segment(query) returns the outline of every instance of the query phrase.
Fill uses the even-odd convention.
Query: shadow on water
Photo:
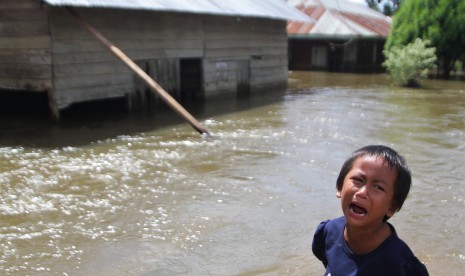
[[[36,98],[27,114],[18,112],[12,101],[8,104],[0,98],[0,132],[0,188],[2,192],[0,236],[6,241],[0,244],[0,270],[14,274],[127,275],[322,275],[324,268],[311,252],[311,238],[319,221],[341,215],[333,184],[343,160],[354,148],[371,143],[391,145],[406,157],[414,173],[412,190],[401,212],[392,219],[398,233],[411,247],[420,260],[425,261],[431,275],[459,275],[465,268],[463,235],[465,185],[464,187],[465,82],[434,80],[424,81],[428,89],[413,90],[386,85],[386,75],[333,74],[313,72],[290,72],[288,90],[271,91],[244,98],[218,98],[186,105],[187,109],[221,139],[206,142],[181,118],[166,106],[153,113],[126,114],[123,101],[77,105],[64,112],[62,122],[51,123],[44,100]],[[46,107],[34,111],[40,101]],[[17,106],[27,106],[20,98]]]
[[[127,112],[125,99],[108,100],[77,104],[62,111],[59,122],[53,122],[48,113],[47,99],[44,95],[36,93],[20,97],[10,94],[3,94],[0,106],[0,146],[21,147],[38,147],[51,148],[86,145],[100,141],[114,138],[119,136],[165,129],[181,124],[188,124],[183,118],[165,104],[160,104],[154,111],[138,112]],[[218,96],[194,102],[183,103],[184,108],[200,122],[215,116],[248,109],[274,103],[282,100],[285,89],[262,91],[243,96]],[[197,134],[196,130],[192,129],[193,133]]]
[[[122,99],[110,100],[76,104],[62,111],[60,122],[54,122],[49,118],[47,98],[44,94],[37,93],[21,94],[13,92],[1,92],[0,97],[0,146],[12,146],[55,148],[60,147],[85,145],[121,136],[166,129],[167,140],[176,133],[168,128],[188,123],[173,110],[163,104],[157,107],[155,111],[130,113],[126,110],[126,102]],[[289,73],[288,88],[262,91],[239,97],[235,95],[212,97],[202,101],[183,103],[183,105],[195,118],[201,122],[219,115],[237,112],[244,110],[271,104],[284,100],[284,94],[306,94],[323,89],[338,90],[338,88],[363,89],[367,87],[393,90],[408,89],[391,86],[389,79],[385,74],[354,74],[294,71]],[[422,90],[434,90],[439,87],[448,87],[452,89],[465,90],[465,82],[454,79],[449,81],[434,79],[422,81]],[[415,92],[410,100],[417,100]],[[196,131],[192,128],[193,135],[197,135]],[[208,130],[214,134],[214,130]]]

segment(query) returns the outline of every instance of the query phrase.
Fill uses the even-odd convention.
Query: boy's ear
[[[390,208],[388,210],[386,214],[386,217],[387,215],[390,219],[395,213],[397,208],[396,207],[393,203]]]
[[[337,190],[336,194],[337,198],[341,198],[341,191]]]

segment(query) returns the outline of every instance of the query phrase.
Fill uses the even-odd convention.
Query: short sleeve
[[[327,267],[328,262],[326,257],[325,248],[325,243],[326,238],[325,227],[329,220],[327,220],[320,223],[317,228],[314,235],[312,245],[312,250],[315,256],[322,262],[325,267]]]

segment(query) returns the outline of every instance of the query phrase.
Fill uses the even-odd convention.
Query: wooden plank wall
[[[136,81],[133,73],[123,63],[110,53],[90,34],[80,26],[78,22],[64,10],[59,8],[54,8],[51,14],[52,44],[54,61],[55,91],[57,104],[60,109],[76,102],[117,97],[123,97],[140,90],[140,82]],[[185,57],[203,57],[203,51],[201,17],[193,15],[184,15],[164,13],[145,11],[89,9],[77,9],[83,18],[92,25],[143,68],[146,67],[149,75],[152,71],[154,62],[160,59],[178,60]],[[156,81],[161,76],[158,72],[153,74]],[[163,82],[171,83],[164,78]],[[174,79],[172,83],[178,83]],[[170,76],[175,75],[168,72]]]
[[[244,86],[245,73],[249,75],[249,81],[252,89],[264,86],[283,85],[287,84],[287,45],[286,22],[277,20],[242,18],[207,15],[107,9],[77,9],[81,16],[109,39],[155,78],[166,84],[172,92],[179,91],[179,75],[168,70],[165,75],[160,75],[160,71],[153,72],[154,65],[165,59],[170,68],[180,68],[175,64],[184,58],[198,58],[203,60],[203,92],[206,97],[216,94],[237,92],[239,86]],[[102,46],[94,37],[81,27],[77,21],[61,8],[50,8],[50,24],[52,40],[54,87],[58,108],[62,109],[76,102],[125,96],[142,90],[140,82],[135,81],[133,73],[122,63]],[[246,68],[247,72],[240,72],[241,68]],[[249,68],[244,67],[248,62]]]
[[[244,85],[243,81],[244,73],[237,70],[244,70],[244,62],[249,62],[250,89],[253,91],[259,89],[271,87],[282,87],[287,85],[287,67],[288,61],[286,25],[285,21],[267,19],[231,17],[210,16],[205,18],[204,26],[205,38],[205,56],[204,67],[205,75],[204,79],[206,96],[234,91]]]
[[[47,16],[43,8],[38,0],[0,0],[0,89],[43,91],[51,87],[52,78],[51,69],[50,36],[49,36]]]
[[[180,72],[179,64],[180,64],[178,59],[169,59],[166,58],[162,59],[141,60],[136,64],[140,67],[150,76],[166,91],[172,95],[175,99],[179,99],[179,90],[180,86],[179,79],[179,70]],[[160,99],[157,94],[150,90],[147,84],[142,79],[135,79],[135,90],[130,93],[128,97],[128,105],[130,109],[145,110],[143,111],[151,110],[155,110],[160,102]]]

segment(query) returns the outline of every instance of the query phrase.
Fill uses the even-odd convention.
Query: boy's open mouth
[[[351,204],[350,204],[349,208],[352,213],[353,211],[353,213],[358,215],[363,216],[367,214],[367,210],[353,203]]]

